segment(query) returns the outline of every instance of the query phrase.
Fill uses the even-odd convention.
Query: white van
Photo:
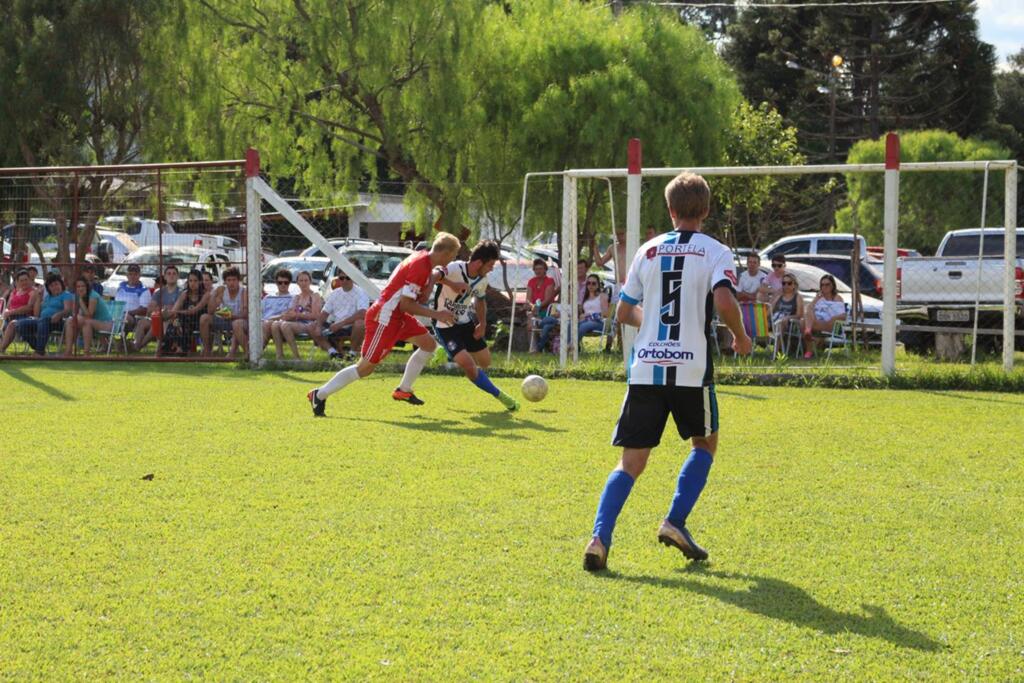
[[[775,254],[806,254],[815,255],[824,254],[850,256],[854,245],[854,235],[850,233],[816,233],[812,234],[794,235],[784,237],[762,249],[760,253],[763,261],[769,261]],[[862,235],[857,235],[860,252],[860,259],[869,259],[866,240]]]

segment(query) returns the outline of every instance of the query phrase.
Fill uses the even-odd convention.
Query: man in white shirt
[[[326,350],[332,359],[340,355],[339,348],[347,336],[350,340],[351,349],[361,348],[365,332],[365,314],[369,307],[369,300],[367,295],[360,287],[356,286],[348,275],[341,273],[338,277],[339,287],[331,291],[326,298],[321,310],[320,319],[321,325],[311,327],[311,338],[322,349]],[[356,354],[350,349],[346,355],[347,359],[354,359]]]
[[[138,264],[132,263],[127,266],[127,280],[120,283],[115,296],[115,301],[124,301],[126,316],[125,323],[125,329],[134,329],[140,319],[146,316],[151,297],[150,291],[140,280],[140,274],[141,270]]]
[[[760,271],[760,257],[755,253],[750,253],[747,257],[747,268],[739,277],[736,296],[740,303],[752,303],[758,301],[758,297],[764,285],[765,277]]]
[[[713,306],[734,336],[733,349],[739,354],[750,353],[751,341],[744,331],[740,309],[733,292],[737,281],[731,250],[701,231],[710,206],[710,190],[703,177],[684,171],[667,185],[665,195],[674,230],[646,242],[636,253],[621,292],[616,314],[619,323],[639,327],[631,356],[627,392],[613,436],[613,445],[623,448],[619,466],[610,474],[599,502],[591,540],[584,553],[584,568],[590,571],[606,569],[613,528],[636,478],[643,472],[652,449],[659,444],[670,413],[680,438],[692,441],[692,449],[679,474],[675,496],[657,535],[659,542],[679,549],[688,559],[705,560],[708,553],[696,543],[686,527],[686,519],[704,488],[717,444],[718,408],[715,394],[709,317]]]

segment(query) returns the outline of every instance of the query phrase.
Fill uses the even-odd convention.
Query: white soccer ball
[[[529,375],[523,381],[521,389],[523,395],[526,400],[533,402],[538,402],[545,398],[548,391],[548,386],[546,380],[542,377],[538,375]]]

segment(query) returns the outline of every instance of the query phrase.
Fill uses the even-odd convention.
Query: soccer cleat
[[[392,398],[397,401],[404,401],[409,403],[412,405],[423,405],[424,401],[420,399],[412,392],[406,392],[397,387],[392,394]]]
[[[519,402],[508,394],[501,392],[497,397],[500,402],[502,403],[509,412],[514,412],[518,410],[520,406]]]
[[[321,399],[317,396],[316,389],[315,389],[307,393],[307,398],[311,405],[314,417],[325,417],[325,409],[326,401],[325,399]]]
[[[607,569],[607,550],[599,538],[596,536],[592,538],[585,551],[583,564],[586,571],[599,571]]]
[[[666,519],[662,522],[658,532],[658,541],[667,546],[673,546],[680,550],[689,560],[705,560],[709,557],[707,551],[699,546],[685,527],[679,528]]]

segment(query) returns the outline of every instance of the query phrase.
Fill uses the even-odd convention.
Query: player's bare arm
[[[714,302],[720,318],[727,326],[734,336],[733,349],[737,354],[746,355],[750,353],[752,348],[752,342],[745,332],[742,322],[742,317],[738,302],[728,287],[720,286],[714,290]]]
[[[474,304],[477,321],[474,331],[474,337],[478,339],[482,339],[486,332],[486,301],[480,298],[477,298]]]
[[[616,321],[621,324],[639,328],[643,321],[643,311],[642,306],[628,303],[622,300],[619,300],[616,311]]]

